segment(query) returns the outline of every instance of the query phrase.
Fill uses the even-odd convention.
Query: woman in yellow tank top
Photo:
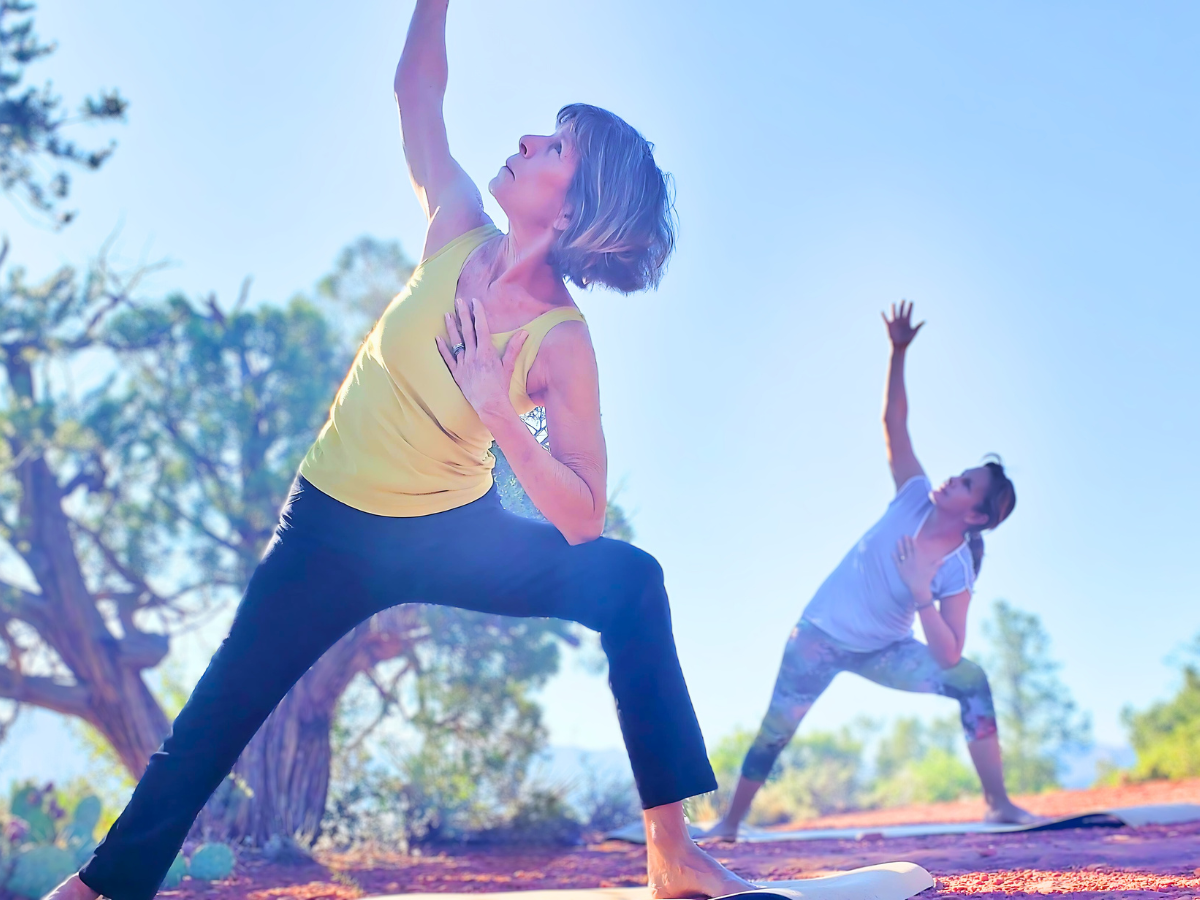
[[[448,0],[418,0],[395,80],[406,161],[429,224],[421,261],[404,291],[393,300],[363,344],[297,477],[273,540],[249,584],[230,631],[116,823],[83,870],[57,888],[52,897],[151,900],[201,808],[273,707],[321,654],[358,623],[393,604],[422,601],[515,616],[548,616],[573,620],[599,632],[609,663],[610,682],[645,815],[649,883],[656,898],[718,896],[751,887],[697,847],[687,833],[681,801],[717,787],[677,658],[662,570],[652,557],[628,544],[601,538],[606,506],[606,456],[600,417],[596,360],[584,320],[564,285],[600,283],[627,293],[656,285],[674,246],[669,185],[641,134],[608,111],[580,104],[561,109],[553,135],[525,136],[488,186],[510,221],[505,235],[484,214],[480,193],[450,154],[441,110],[447,79],[445,27]],[[549,524],[519,518],[501,509],[491,478],[491,441],[498,442],[523,487]],[[551,453],[540,447],[519,416],[539,404],[546,409]]]

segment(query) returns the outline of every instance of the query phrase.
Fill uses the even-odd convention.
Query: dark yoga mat
[[[840,840],[855,840],[867,837],[914,837],[931,835],[1028,832],[1088,827],[1113,827],[1176,823],[1200,820],[1200,804],[1166,804],[1095,810],[1072,815],[1051,818],[1035,824],[1023,825],[995,824],[980,822],[934,823],[830,829],[801,829],[783,830],[743,827],[739,834],[738,842],[755,843],[783,841]],[[610,839],[639,843],[645,842],[642,823],[638,822],[605,835]],[[694,837],[699,837],[705,829],[693,825],[688,827]]]

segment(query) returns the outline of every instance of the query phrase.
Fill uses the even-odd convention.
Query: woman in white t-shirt
[[[968,746],[988,805],[986,821],[1020,823],[1037,818],[1011,802],[1005,789],[994,707],[986,675],[980,667],[962,656],[968,609],[983,550],[981,532],[997,527],[1015,507],[1015,491],[998,459],[968,470],[934,489],[913,452],[908,430],[904,367],[907,348],[923,324],[911,325],[912,303],[903,303],[884,316],[892,346],[883,419],[888,457],[897,492],[882,518],[861,538],[814,595],[788,641],[768,712],[746,759],[728,812],[707,836],[734,839],[753,798],[810,707],[840,671],[853,672],[885,686],[911,692],[932,693],[957,699]],[[911,624],[919,616],[927,643],[915,640]]]

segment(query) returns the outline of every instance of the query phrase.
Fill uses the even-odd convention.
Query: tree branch
[[[232,552],[239,554],[242,552],[242,548],[213,532],[206,524],[185,512],[175,503],[164,495],[155,494],[159,501],[176,516],[185,521],[197,530],[203,533],[209,538]]]
[[[91,712],[89,704],[90,691],[80,684],[63,684],[42,676],[22,676],[7,668],[0,668],[0,698],[26,703],[67,715],[75,716],[91,721]]]
[[[34,594],[5,581],[0,581],[0,608],[13,617],[25,622],[42,633],[48,624],[46,602],[40,595]]]
[[[108,564],[129,584],[142,593],[158,597],[157,593],[148,585],[144,579],[134,573],[125,566],[103,540],[98,532],[92,529],[77,519],[72,519],[71,524],[89,536]]]

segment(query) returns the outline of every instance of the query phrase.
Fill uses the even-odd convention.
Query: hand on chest
[[[481,305],[487,318],[488,326],[494,338],[502,337],[506,340],[508,335],[518,330],[551,308],[517,284],[492,281],[489,270],[482,264],[470,259],[459,277],[456,289],[456,298],[468,301],[474,299]]]

